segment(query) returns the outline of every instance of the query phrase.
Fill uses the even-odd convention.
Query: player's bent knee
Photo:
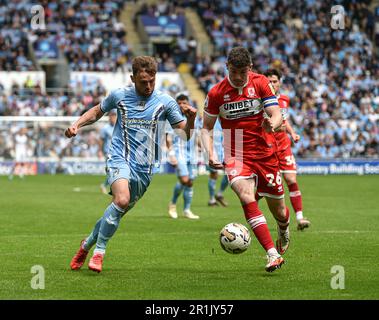
[[[216,180],[217,180],[218,177],[218,173],[216,172],[211,172],[210,174],[210,178]]]
[[[126,210],[128,208],[130,201],[130,197],[128,196],[124,196],[125,195],[121,196],[115,196],[113,202],[120,208]]]
[[[245,181],[236,182],[231,185],[232,190],[236,193],[240,200],[240,201],[243,205],[255,201],[256,199],[255,200],[254,184],[248,183],[247,179],[245,183]]]
[[[275,210],[276,212],[276,216],[279,216],[285,218],[286,216],[286,206],[284,202],[277,205]]]
[[[286,210],[285,206],[283,207],[279,207],[277,211],[277,215],[282,217],[285,218],[286,216]]]
[[[247,192],[241,191],[243,192],[237,193],[237,194],[242,204],[244,205],[254,201],[256,201],[256,200],[255,196],[253,192]]]
[[[189,181],[190,181],[188,177],[189,176],[182,176],[184,177],[180,177],[180,183],[185,186],[188,186]]]
[[[296,175],[295,174],[291,175],[293,174],[289,175],[284,175],[284,178],[287,184],[287,185],[291,185],[297,182],[296,177]]]

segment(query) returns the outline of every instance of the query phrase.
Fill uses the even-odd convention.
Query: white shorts
[[[26,162],[28,157],[26,148],[16,148],[15,153],[15,158],[16,162]]]

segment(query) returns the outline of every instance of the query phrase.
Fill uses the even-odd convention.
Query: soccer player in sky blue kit
[[[116,123],[117,117],[117,113],[115,109],[113,109],[108,113],[109,119],[109,123],[107,124],[101,129],[100,134],[100,146],[103,154],[105,158],[106,161],[108,157],[108,153],[110,146],[111,142],[114,128]],[[108,194],[108,192],[107,188],[109,185],[108,181],[108,177],[107,176],[105,180],[100,186],[101,189],[104,194]]]
[[[188,105],[181,109],[173,98],[155,89],[155,78],[157,70],[157,63],[154,58],[147,56],[140,56],[133,59],[131,80],[135,85],[131,87],[117,89],[113,91],[98,105],[92,108],[84,114],[70,127],[66,129],[65,134],[68,138],[74,137],[80,128],[93,123],[100,119],[105,113],[117,108],[117,120],[113,134],[107,162],[107,174],[113,198],[111,203],[106,209],[102,218],[98,220],[90,235],[81,242],[80,247],[70,264],[72,270],[79,270],[84,263],[87,255],[92,246],[97,245],[88,266],[92,271],[101,272],[107,243],[116,231],[123,215],[132,208],[145,192],[151,181],[154,165],[159,163],[160,155],[160,140],[165,134],[165,128],[166,120],[185,139],[190,139],[196,116],[196,109]]]
[[[177,201],[181,193],[183,192],[184,205],[183,216],[189,219],[199,219],[199,216],[195,214],[191,211],[191,205],[193,197],[193,182],[196,176],[197,160],[197,135],[194,133],[189,141],[185,141],[177,135],[173,133],[172,136],[172,146],[168,146],[174,153],[176,165],[176,172],[178,180],[174,188],[172,198],[169,204],[169,208],[168,212],[170,217],[174,219],[178,218],[176,206]],[[190,104],[189,98],[185,93],[181,93],[176,96],[176,100],[181,109]],[[202,127],[201,119],[198,116],[195,121],[195,132]]]

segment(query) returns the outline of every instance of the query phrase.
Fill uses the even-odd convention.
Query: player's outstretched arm
[[[208,158],[209,166],[215,169],[223,169],[223,164],[218,161],[214,154],[213,134],[213,130],[217,117],[211,117],[205,113],[204,112],[203,127],[201,130],[201,138],[202,146],[208,156]]]
[[[90,109],[86,112],[75,122],[70,127],[65,130],[65,136],[69,138],[71,138],[77,135],[78,131],[81,127],[89,125],[95,122],[101,118],[104,114],[105,113],[101,110],[100,105],[96,105],[96,106]]]
[[[181,107],[182,112],[185,116],[187,120],[188,121],[183,121],[174,127],[176,134],[178,134],[181,138],[185,140],[189,140],[193,134],[195,121],[197,113],[196,109],[189,105],[186,105]],[[183,133],[184,130],[184,135]]]
[[[280,130],[283,120],[281,112],[279,106],[271,106],[265,108],[265,111],[269,117],[270,118],[265,118],[262,124],[262,125],[266,132],[274,132]]]
[[[285,122],[287,132],[288,132],[295,143],[297,143],[300,139],[300,135],[297,134],[291,125],[288,120],[286,120],[286,124]]]

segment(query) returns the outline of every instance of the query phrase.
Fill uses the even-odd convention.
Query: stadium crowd
[[[100,124],[94,128],[85,130],[75,139],[71,141],[65,138],[64,133],[65,127],[71,122],[52,122],[34,123],[21,121],[17,123],[13,122],[2,123],[0,117],[0,157],[6,159],[14,159],[15,155],[16,142],[12,139],[9,139],[9,132],[14,136],[19,132],[21,128],[27,128],[27,155],[29,159],[42,158],[49,158],[59,160],[65,157],[76,157],[104,159],[101,149],[99,138],[101,128],[105,123]]]
[[[232,46],[243,45],[252,53],[255,71],[262,72],[272,67],[280,69],[283,74],[282,92],[291,98],[290,121],[303,138],[293,148],[295,154],[300,157],[379,157],[379,62],[373,51],[374,27],[374,16],[368,9],[369,1],[327,1],[319,2],[312,0],[297,2],[286,0],[244,0],[236,1],[186,0],[171,2],[160,0],[155,7],[143,6],[139,13],[158,15],[183,14],[181,7],[196,5],[207,32],[215,46],[214,54],[206,56],[196,56],[196,42],[194,38],[185,39],[175,38],[169,52],[159,55],[160,71],[175,71],[181,62],[190,62],[194,75],[205,92],[226,75],[225,56]],[[46,31],[32,31],[25,20],[30,11],[31,1],[8,2],[0,0],[0,70],[33,70],[33,65],[28,57],[27,38],[34,42],[44,39],[54,40],[67,57],[71,70],[124,71],[130,68],[129,61],[133,54],[126,41],[126,32],[118,19],[123,1],[40,1],[46,11]],[[76,87],[43,95],[36,83],[32,89],[29,84],[19,88],[15,85],[10,94],[5,94],[0,83],[0,115],[49,115],[76,116],[100,101],[106,92],[100,83],[91,88]],[[342,4],[345,10],[344,30],[332,30],[330,8],[335,4]],[[174,95],[179,89],[169,85],[162,89],[168,90]]]
[[[345,30],[332,30],[331,25],[332,14],[328,14],[335,2],[329,1],[318,2],[313,0],[298,2],[283,0],[260,1],[250,0],[213,2],[215,1],[201,0],[198,3],[198,12],[202,16],[207,32],[211,37],[218,53],[212,56],[198,57],[193,66],[193,72],[205,92],[226,75],[225,60],[226,54],[233,46],[240,45],[247,47],[252,54],[255,69],[261,73],[274,66],[284,74],[282,92],[291,98],[290,119],[302,138],[300,142],[294,146],[294,153],[300,157],[358,157],[362,156],[379,157],[379,133],[378,129],[379,113],[379,62],[373,51],[374,25],[374,16],[368,9],[368,1],[353,2],[339,1],[345,10]]]
[[[14,3],[4,0],[0,0],[0,71],[29,71],[36,70],[29,56],[28,37],[28,33],[24,26],[29,24],[26,22],[27,17],[26,12],[22,10],[19,6],[23,7],[23,4]]]
[[[91,107],[99,103],[106,93],[104,86],[99,81],[94,87],[82,87],[80,83],[75,87],[71,86],[66,90],[61,90],[44,93],[42,92],[39,84],[27,81],[21,86],[14,83],[11,90],[11,93],[7,94],[3,89],[0,82],[0,116],[78,116]]]
[[[101,1],[83,1],[75,0],[71,1],[47,0],[38,1],[38,5],[44,7],[45,19],[45,28],[34,29],[30,23],[32,15],[32,7],[37,4],[32,1],[10,1],[0,0],[0,70],[30,71],[36,69],[29,54],[28,39],[35,49],[42,43],[51,46],[52,50],[57,47],[67,58],[71,70],[80,71],[128,71],[130,67],[130,59],[132,55],[132,51],[126,40],[127,33],[123,25],[119,20],[119,16],[124,4],[123,0]],[[36,19],[36,23],[42,23]]]

